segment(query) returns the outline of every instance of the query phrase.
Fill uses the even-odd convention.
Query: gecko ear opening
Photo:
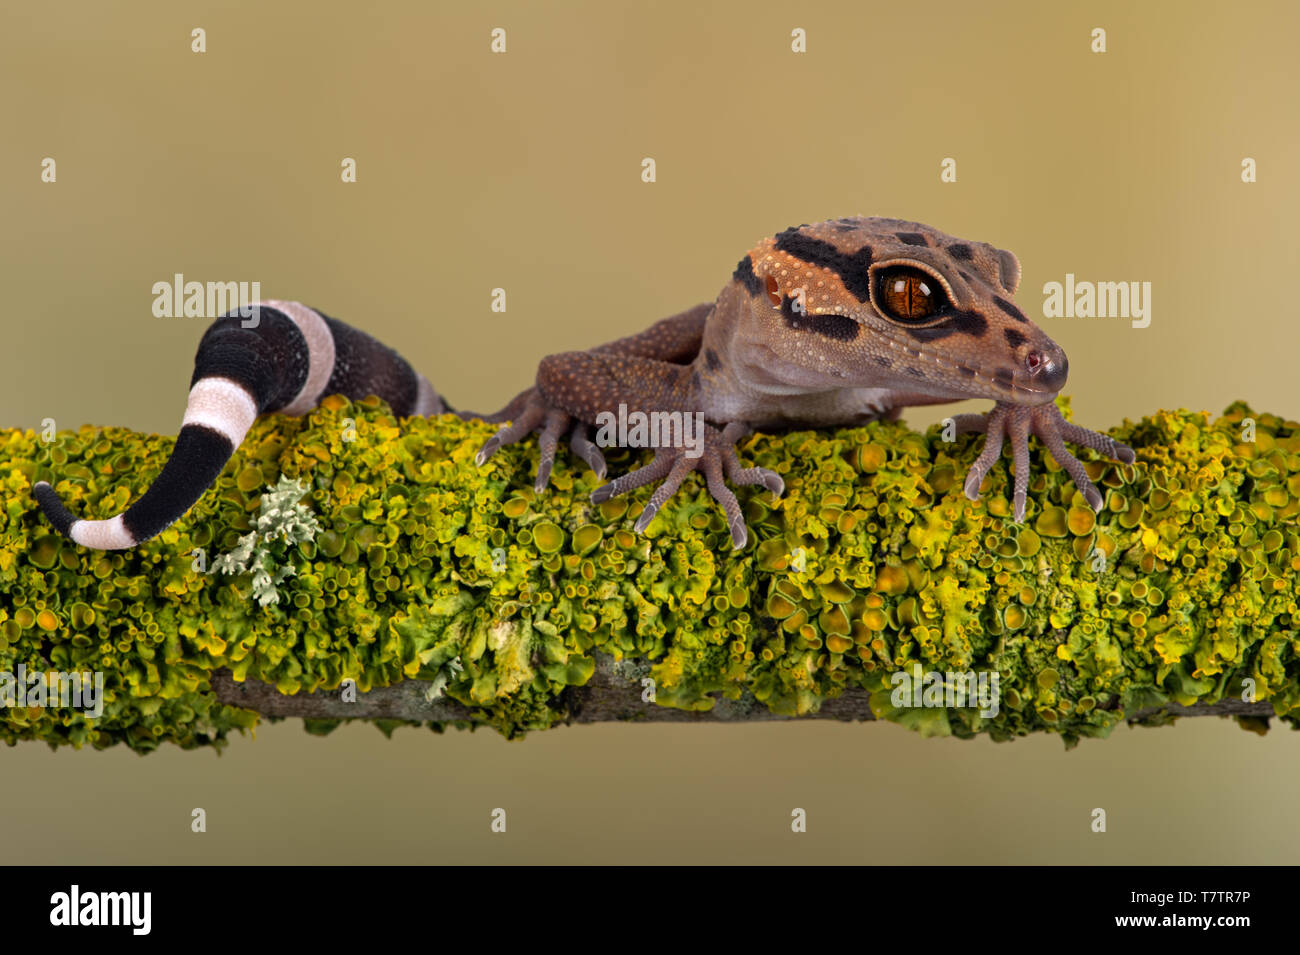
[[[773,307],[779,308],[782,301],[782,297],[776,279],[769,274],[765,280],[767,295]]]
[[[1012,252],[1005,250],[997,250],[1000,267],[1000,281],[1002,285],[1009,293],[1014,295],[1019,286],[1021,277],[1021,268],[1018,259]]]

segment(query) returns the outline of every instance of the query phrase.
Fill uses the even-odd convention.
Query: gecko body
[[[593,503],[660,481],[635,526],[641,533],[692,470],[699,470],[726,515],[735,548],[744,547],[748,535],[732,485],[760,485],[779,495],[784,483],[772,470],[741,466],[733,444],[754,428],[847,426],[897,414],[903,407],[977,398],[996,402],[990,413],[956,416],[957,431],[985,431],[985,447],[969,471],[964,490],[973,500],[1007,439],[1013,444],[1015,519],[1023,521],[1028,481],[1028,437],[1036,433],[1095,509],[1102,499],[1064,442],[1086,445],[1129,464],[1134,452],[1108,437],[1064,421],[1053,401],[1069,374],[1066,353],[1013,304],[1021,269],[1013,253],[901,219],[853,217],[794,227],[762,241],[742,258],[715,301],[662,320],[643,332],[588,350],[549,355],[540,362],[535,383],[495,414],[454,413],[504,424],[477,454],[480,466],[499,448],[539,434],[540,460],[535,487],[545,491],[561,439],[601,477],[606,473],[605,457],[591,439],[597,422],[616,411],[702,413],[706,423],[702,450],[659,446],[651,462],[596,489]],[[295,302],[263,302],[257,328],[243,328],[236,314],[216,320],[199,345],[185,418],[173,454],[151,487],[123,513],[107,520],[79,520],[68,512],[49,483],[39,482],[33,491],[52,525],[81,545],[103,549],[128,548],[156,534],[182,515],[215,480],[259,413],[305,414],[327,395],[380,396],[400,415],[445,413],[452,410],[400,355],[352,327]]]

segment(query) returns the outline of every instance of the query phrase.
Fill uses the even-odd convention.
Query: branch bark
[[[826,700],[817,712],[801,717],[778,716],[759,703],[720,699],[711,711],[690,711],[666,707],[643,701],[641,684],[617,673],[612,659],[601,657],[590,680],[584,686],[567,688],[565,695],[570,723],[629,722],[709,723],[769,722],[824,718],[843,722],[874,721],[866,690],[850,688],[838,697]],[[250,709],[266,717],[292,717],[308,719],[384,719],[443,723],[482,722],[473,710],[445,697],[430,701],[428,681],[409,680],[358,695],[355,702],[345,702],[340,691],[283,695],[270,684],[251,679],[237,683],[226,668],[212,674],[213,691],[221,702]],[[1152,706],[1130,714],[1129,722],[1142,722],[1162,713],[1172,716],[1243,716],[1267,719],[1275,714],[1269,702],[1248,703],[1231,697],[1214,704]]]

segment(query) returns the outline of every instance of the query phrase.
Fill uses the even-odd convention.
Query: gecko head
[[[802,388],[880,387],[903,393],[928,395],[942,400],[981,397],[1027,406],[1050,402],[1067,381],[1068,361],[1063,349],[1027,318],[1012,300],[1020,280],[1020,263],[1011,252],[949,235],[919,223],[896,219],[853,217],[791,228],[758,245],[736,271],[750,297],[751,333],[746,337],[768,349],[775,373]]]

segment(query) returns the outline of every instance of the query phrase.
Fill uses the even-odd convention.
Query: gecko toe
[[[549,484],[560,434],[567,428],[570,420],[567,414],[558,410],[551,410],[546,413],[545,422],[539,437],[539,463],[534,488],[537,493],[543,493]]]
[[[776,472],[763,467],[741,468],[733,448],[728,448],[723,456],[723,463],[726,476],[736,486],[761,485],[778,498],[783,494],[785,488],[784,479]]]
[[[590,441],[586,435],[586,426],[580,422],[575,424],[570,435],[570,446],[574,453],[585,462],[599,478],[603,479],[607,473],[607,464],[599,447]]]
[[[593,491],[590,496],[592,504],[599,504],[655,481],[661,481],[635,521],[634,528],[637,533],[644,533],[664,506],[677,491],[691,470],[699,471],[704,475],[710,494],[723,511],[734,551],[746,547],[749,537],[742,508],[735,494],[728,485],[759,485],[778,497],[784,492],[785,482],[777,472],[761,467],[741,468],[733,442],[748,433],[748,427],[734,422],[721,431],[711,427],[706,430],[705,446],[702,452],[691,458],[680,448],[659,448],[650,464],[618,477]],[[586,440],[585,435],[576,435],[578,449]]]

